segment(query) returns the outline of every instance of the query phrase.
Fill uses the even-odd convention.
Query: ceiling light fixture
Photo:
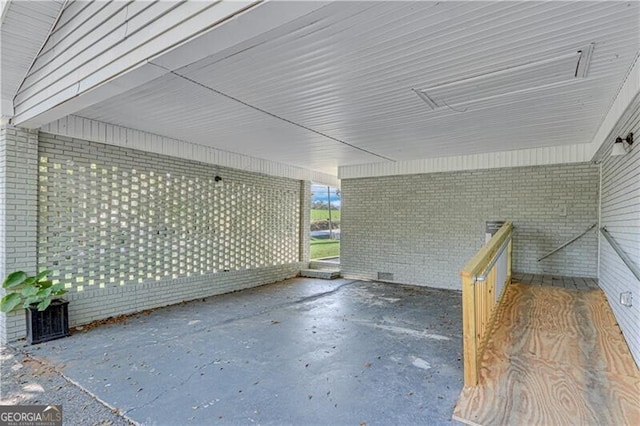
[[[633,133],[630,132],[625,138],[617,137],[614,144],[611,152],[611,156],[617,156],[624,155],[630,151],[634,142],[633,137]]]

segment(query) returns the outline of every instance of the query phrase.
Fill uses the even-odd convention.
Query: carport
[[[566,277],[598,281],[636,365],[640,357],[640,304],[629,301],[638,293],[637,265],[640,258],[640,154],[632,135],[640,133],[640,5],[635,2],[260,2],[96,2],[51,0],[39,2],[10,1],[2,3],[2,68],[0,150],[0,275],[47,268],[67,289],[71,326],[80,327],[123,315],[136,315],[123,324],[115,324],[46,345],[47,356],[62,363],[74,359],[74,373],[89,379],[91,363],[99,354],[91,339],[114,338],[116,347],[140,333],[148,339],[159,326],[157,345],[194,330],[197,347],[189,357],[189,368],[212,370],[215,362],[251,360],[264,372],[233,384],[276,414],[279,406],[260,387],[274,378],[273,353],[302,341],[301,357],[332,345],[338,313],[362,315],[347,320],[340,362],[309,363],[308,371],[289,358],[290,392],[311,408],[290,420],[303,422],[320,413],[329,417],[330,390],[363,408],[366,403],[344,383],[319,395],[302,386],[345,362],[352,367],[346,375],[370,374],[368,406],[381,410],[371,420],[345,411],[326,422],[425,423],[434,404],[420,387],[440,364],[451,386],[434,412],[452,411],[449,397],[459,391],[458,353],[452,345],[441,351],[451,356],[441,364],[421,355],[444,343],[459,344],[463,334],[458,292],[487,278],[480,274],[458,275],[469,259],[484,249],[487,221],[507,221],[514,226],[509,235],[509,275]],[[291,281],[309,267],[310,182],[342,188],[340,273],[344,282]],[[13,343],[25,336],[23,313],[0,314],[0,340]],[[431,339],[426,325],[444,311],[455,325],[451,331],[446,321],[433,325],[446,340]],[[268,307],[238,306],[245,297],[265,296]],[[144,388],[138,396],[143,406],[163,392]],[[194,421],[204,422],[199,410],[213,400],[193,402]],[[197,321],[220,304],[236,308]],[[250,416],[246,405],[221,416]],[[211,352],[236,345],[231,358]],[[262,356],[261,345],[274,345],[272,354]],[[407,327],[388,322],[395,312]],[[189,410],[186,395],[175,414]],[[99,398],[106,390],[91,381]],[[184,379],[170,378],[170,387],[177,387]],[[176,314],[177,323],[158,326]],[[478,321],[478,330],[495,323]],[[284,417],[262,418],[275,424]]]

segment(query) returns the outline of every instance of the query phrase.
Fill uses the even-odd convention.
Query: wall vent
[[[393,273],[385,272],[378,272],[377,274],[377,278],[378,280],[389,281],[393,281],[394,279],[394,275]]]
[[[502,69],[422,89],[412,89],[432,110],[481,101],[489,100],[512,94],[528,92],[551,86],[586,78],[593,53],[595,43],[591,43],[585,48],[566,54],[548,59],[540,60]]]

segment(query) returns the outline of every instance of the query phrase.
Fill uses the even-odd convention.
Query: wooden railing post
[[[511,239],[508,244],[507,253],[507,277],[506,284],[510,284],[511,283],[512,275],[512,263],[513,243],[513,239]]]
[[[473,277],[466,275],[462,275],[462,297],[463,319],[463,349],[464,371],[464,386],[475,386],[478,380],[477,367],[476,308],[475,291]]]

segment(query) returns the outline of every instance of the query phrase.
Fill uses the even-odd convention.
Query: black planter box
[[[27,341],[31,344],[35,344],[60,338],[69,336],[68,307],[69,302],[63,299],[54,299],[51,303],[44,311],[39,312],[35,304],[26,309],[27,333]]]

